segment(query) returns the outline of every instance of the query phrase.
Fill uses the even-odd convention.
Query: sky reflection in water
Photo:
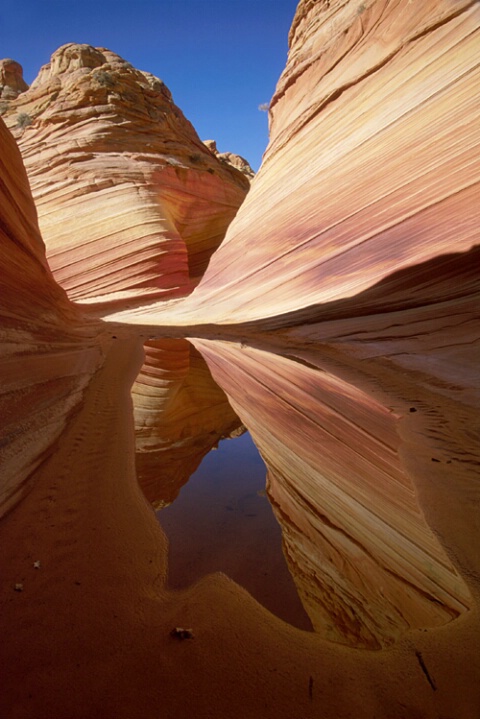
[[[266,468],[248,432],[238,437],[222,440],[217,450],[211,450],[172,504],[158,511],[157,516],[169,539],[169,568],[168,583],[171,588],[180,589],[188,586],[209,573],[219,571],[223,572],[247,589],[259,602],[279,617],[302,629],[311,629],[311,624],[298,596],[293,580],[288,570],[282,550],[281,530],[274,516],[265,491]]]

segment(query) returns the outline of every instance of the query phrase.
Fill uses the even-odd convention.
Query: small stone
[[[21,583],[16,583],[14,587],[14,590],[18,592],[22,592],[23,590],[23,584]]]
[[[193,638],[193,633],[192,629],[188,629],[180,627],[176,627],[170,632],[171,636],[176,638],[182,640]]]
[[[33,563],[33,567],[36,569],[40,569],[41,565],[41,562],[38,560]]]

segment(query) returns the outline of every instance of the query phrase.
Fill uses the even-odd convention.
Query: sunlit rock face
[[[60,435],[79,400],[83,389],[100,362],[101,351],[92,344],[88,329],[81,330],[79,313],[71,305],[64,291],[55,283],[45,258],[45,248],[39,232],[36,213],[19,150],[4,124],[0,119],[0,258],[1,265],[0,280],[0,404],[3,408],[0,431],[0,515],[4,514],[29,490],[29,476],[52,450],[53,441]]]
[[[0,107],[0,115],[7,109],[7,104],[5,100],[10,100],[15,98],[22,92],[28,89],[28,85],[23,78],[23,70],[20,64],[10,58],[0,60],[0,100],[4,101],[4,105]]]
[[[392,643],[410,628],[437,626],[448,622],[470,607],[470,593],[424,519],[412,482],[399,457],[400,439],[397,429],[398,415],[366,392],[325,371],[276,355],[230,343],[194,340],[213,373],[253,437],[269,469],[268,492],[282,527],[285,553],[302,600],[316,631],[328,639],[373,650]]]
[[[170,92],[161,80],[148,73],[139,71],[109,50],[78,44],[67,44],[54,53],[49,64],[44,66],[30,88],[9,104],[4,116],[21,149],[37,207],[40,226],[47,248],[48,261],[55,277],[73,299],[112,296],[120,292],[165,298],[186,295],[198,281],[248,190],[249,182],[245,175],[228,164],[220,162],[201,142],[194,129],[174,103]]]
[[[452,253],[466,253],[478,241],[480,157],[480,126],[477,120],[477,99],[480,76],[478,65],[480,6],[467,0],[442,0],[386,2],[316,2],[300,1],[291,31],[288,62],[270,105],[270,143],[251,190],[197,289],[183,308],[187,321],[241,322],[303,312],[301,320],[336,312],[336,301],[361,299],[356,311],[375,312],[411,303],[413,286],[417,303],[436,295],[435,276],[415,277],[417,266]],[[405,272],[403,289],[398,287],[391,300],[387,279],[400,270]],[[462,291],[451,277],[449,284],[438,289],[438,297]],[[379,286],[378,294],[364,298],[363,292]]]
[[[204,144],[220,161],[230,165],[242,172],[245,176],[251,180],[255,174],[246,159],[234,153],[228,152],[219,152],[215,140],[204,140]]]
[[[220,387],[214,382],[203,358],[188,341],[171,339],[150,340],[145,346],[145,362],[132,389],[136,438],[136,460],[138,480],[145,495],[157,508],[172,502],[185,482],[196,469],[207,452],[217,445],[219,440],[241,431],[241,423]]]

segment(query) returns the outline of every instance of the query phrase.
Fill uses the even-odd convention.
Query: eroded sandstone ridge
[[[0,61],[0,101],[4,101],[0,106],[0,115],[5,112],[8,106],[6,101],[16,98],[19,94],[27,90],[28,86],[23,77],[23,69],[19,63],[11,59],[7,58]]]
[[[71,43],[56,51],[29,88],[9,103],[3,115],[21,149],[39,215],[39,223],[47,248],[48,261],[55,277],[73,299],[99,297],[122,291],[165,299],[187,294],[203,274],[210,256],[220,243],[250,185],[246,176],[228,163],[220,162],[201,142],[192,126],[174,103],[170,92],[163,82],[149,73],[138,71],[120,57],[106,49]],[[20,67],[11,61],[5,69]],[[22,88],[16,72],[17,86]]]
[[[228,152],[224,152],[222,153],[218,151],[216,143],[214,140],[205,140],[204,144],[219,160],[232,166],[239,170],[251,180],[254,176],[254,172],[246,159],[234,153]]]

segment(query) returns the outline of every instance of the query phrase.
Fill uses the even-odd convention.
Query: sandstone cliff
[[[248,178],[229,164],[218,161],[199,139],[193,128],[173,102],[171,94],[162,81],[148,73],[139,71],[110,50],[69,43],[57,50],[30,87],[9,103],[4,116],[21,149],[38,211],[40,227],[47,247],[48,261],[55,277],[73,299],[101,297],[127,291],[134,295],[170,298],[187,294],[203,274],[211,254],[221,242],[226,229],[244,198],[249,186]]]

